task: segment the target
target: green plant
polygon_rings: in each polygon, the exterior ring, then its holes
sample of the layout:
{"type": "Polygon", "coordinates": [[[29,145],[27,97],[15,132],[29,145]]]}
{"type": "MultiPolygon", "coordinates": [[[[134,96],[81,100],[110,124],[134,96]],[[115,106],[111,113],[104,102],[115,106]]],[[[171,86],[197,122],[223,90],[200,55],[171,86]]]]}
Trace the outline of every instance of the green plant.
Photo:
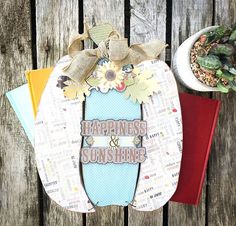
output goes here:
{"type": "Polygon", "coordinates": [[[217,83],[216,85],[219,90],[224,93],[228,93],[231,89],[232,90],[236,91],[236,24],[231,27],[223,26],[218,26],[215,30],[205,33],[199,37],[199,41],[201,45],[201,49],[197,52],[197,62],[202,70],[212,74],[217,78],[217,83]]]}

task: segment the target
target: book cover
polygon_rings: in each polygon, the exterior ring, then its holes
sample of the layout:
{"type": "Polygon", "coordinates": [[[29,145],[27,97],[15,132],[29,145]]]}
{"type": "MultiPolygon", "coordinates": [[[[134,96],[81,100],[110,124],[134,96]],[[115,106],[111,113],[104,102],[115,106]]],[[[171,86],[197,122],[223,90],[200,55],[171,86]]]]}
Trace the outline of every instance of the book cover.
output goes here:
{"type": "Polygon", "coordinates": [[[33,108],[34,116],[36,116],[38,106],[40,101],[41,95],[45,87],[49,77],[53,69],[54,68],[43,68],[45,69],[31,70],[26,72],[26,77],[28,81],[30,93],[32,95],[30,95],[32,103],[33,108]]]}
{"type": "Polygon", "coordinates": [[[183,152],[180,173],[178,185],[177,189],[174,195],[172,196],[171,201],[182,202],[182,203],[191,204],[197,205],[199,203],[206,170],[208,160],[213,136],[219,112],[220,106],[220,101],[202,97],[198,96],[191,95],[186,93],[180,93],[180,99],[182,111],[183,129],[183,152]]]}
{"type": "Polygon", "coordinates": [[[27,84],[24,85],[19,87],[13,90],[6,93],[6,95],[19,120],[21,124],[31,143],[32,144],[33,144],[33,140],[34,136],[33,137],[34,127],[34,120],[32,106],[30,100],[31,96],[27,84]]]}

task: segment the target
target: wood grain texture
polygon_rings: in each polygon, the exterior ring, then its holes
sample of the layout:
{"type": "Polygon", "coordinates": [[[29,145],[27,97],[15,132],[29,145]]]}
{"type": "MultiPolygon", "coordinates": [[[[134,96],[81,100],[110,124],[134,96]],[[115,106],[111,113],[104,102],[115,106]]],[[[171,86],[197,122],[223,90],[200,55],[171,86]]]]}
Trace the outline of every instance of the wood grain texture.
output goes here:
{"type": "Polygon", "coordinates": [[[147,226],[145,225],[152,226],[159,226],[163,225],[163,208],[150,212],[140,212],[133,209],[131,208],[133,207],[129,207],[128,223],[129,226],[147,226]]]}
{"type": "MultiPolygon", "coordinates": [[[[131,0],[130,3],[131,7],[130,28],[130,43],[132,44],[137,43],[141,43],[150,41],[154,39],[159,39],[165,41],[166,37],[165,38],[166,32],[166,0],[159,0],[155,1],[149,0],[148,1],[142,0],[131,0]]],[[[161,59],[165,59],[165,50],[161,55],[161,59]]]]}
{"type": "MultiPolygon", "coordinates": [[[[130,3],[131,7],[130,30],[130,44],[147,42],[157,38],[161,40],[165,41],[166,37],[166,0],[159,0],[155,1],[149,0],[148,1],[144,0],[131,0],[130,3]]],[[[128,210],[128,224],[132,226],[150,225],[151,226],[159,226],[163,225],[163,207],[157,210],[152,212],[140,212],[135,210],[130,206],[128,210]]],[[[161,56],[161,59],[164,60],[165,56],[164,51],[161,56]]]]}
{"type": "Polygon", "coordinates": [[[146,0],[132,0],[130,1],[131,7],[130,30],[130,41],[132,45],[134,43],[147,42],[157,38],[161,40],[165,41],[166,29],[166,0],[160,0],[154,1],[150,0],[144,1],[146,0]]]}
{"type": "Polygon", "coordinates": [[[31,51],[30,7],[30,1],[14,0],[0,1],[0,6],[1,10],[0,17],[0,74],[0,125],[0,226],[12,226],[12,225],[27,226],[38,225],[39,221],[37,190],[37,173],[34,160],[34,156],[32,148],[18,120],[5,95],[6,92],[21,85],[25,82],[24,71],[32,68],[31,51]]]}
{"type": "Polygon", "coordinates": [[[67,49],[70,38],[77,34],[78,34],[79,24],[79,9],[77,0],[66,1],[54,0],[36,0],[36,18],[37,40],[37,58],[38,68],[45,67],[53,66],[62,56],[67,55],[67,49]]]}
{"type": "MultiPolygon", "coordinates": [[[[84,8],[84,20],[87,22],[90,27],[101,24],[102,23],[109,23],[115,27],[121,35],[124,35],[124,0],[108,1],[83,0],[84,8]]],[[[93,44],[92,41],[87,41],[86,39],[85,44],[85,48],[93,48],[93,44]]]]}
{"type": "Polygon", "coordinates": [[[200,204],[197,206],[188,205],[179,203],[171,202],[169,202],[169,226],[183,225],[190,226],[204,226],[205,224],[205,220],[206,208],[205,204],[206,194],[206,177],[205,180],[202,191],[202,195],[200,204]]]}
{"type": "Polygon", "coordinates": [[[96,207],[96,212],[94,213],[90,213],[86,215],[86,225],[93,226],[114,226],[112,225],[117,226],[124,225],[123,207],[111,206],[108,206],[104,207],[96,207]]]}
{"type": "MultiPolygon", "coordinates": [[[[90,26],[95,25],[106,22],[112,24],[123,36],[124,32],[124,0],[108,1],[87,0],[83,0],[84,8],[84,16],[86,20],[90,26]]],[[[86,219],[86,225],[92,226],[94,225],[98,226],[109,225],[119,226],[124,224],[124,214],[123,207],[113,206],[102,208],[96,208],[96,213],[87,214],[86,219]]],[[[92,47],[91,43],[86,43],[85,47],[90,48],[92,47]]]]}
{"type": "Polygon", "coordinates": [[[107,23],[105,22],[112,24],[123,36],[124,32],[124,1],[122,0],[108,1],[85,0],[83,1],[84,7],[84,18],[88,23],[91,26],[97,25],[103,23],[107,23]]]}
{"type": "MultiPolygon", "coordinates": [[[[37,53],[37,62],[38,68],[49,67],[53,66],[62,56],[67,54],[67,48],[69,41],[70,37],[78,33],[79,21],[79,14],[78,1],[76,0],[69,1],[49,0],[36,0],[36,11],[37,53]]],[[[58,225],[82,225],[82,214],[65,210],[54,202],[44,193],[43,202],[43,223],[46,225],[58,225]]]]}
{"type": "MultiPolygon", "coordinates": [[[[209,186],[208,191],[208,226],[214,226],[235,225],[236,221],[236,163],[235,159],[236,141],[235,137],[236,133],[236,92],[232,92],[228,94],[213,93],[213,97],[221,100],[222,104],[218,123],[214,139],[212,152],[209,163],[209,177],[208,182],[209,186]]],[[[233,0],[215,0],[215,24],[225,24],[230,25],[236,22],[236,2],[233,0]]]]}
{"type": "MultiPolygon", "coordinates": [[[[212,1],[197,0],[199,1],[191,0],[192,1],[186,0],[182,1],[178,0],[172,2],[172,35],[171,44],[172,60],[174,55],[174,54],[180,44],[190,36],[198,31],[203,28],[211,25],[212,21],[213,10],[213,6],[212,1]]],[[[169,225],[186,225],[190,226],[192,225],[201,226],[205,225],[205,220],[206,208],[205,204],[206,194],[206,185],[204,185],[202,190],[202,194],[201,201],[198,207],[191,206],[179,204],[172,202],[169,203],[169,225]]],[[[193,93],[197,95],[203,95],[209,97],[209,93],[205,93],[195,92],[186,88],[179,84],[178,83],[179,90],[182,91],[193,93]]]]}

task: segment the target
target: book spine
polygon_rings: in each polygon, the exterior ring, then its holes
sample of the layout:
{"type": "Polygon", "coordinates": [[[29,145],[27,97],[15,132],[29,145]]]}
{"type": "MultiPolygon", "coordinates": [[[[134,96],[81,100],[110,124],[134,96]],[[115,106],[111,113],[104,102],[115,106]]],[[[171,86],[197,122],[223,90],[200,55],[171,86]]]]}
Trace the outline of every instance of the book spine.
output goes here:
{"type": "Polygon", "coordinates": [[[200,201],[201,194],[203,185],[206,172],[206,170],[210,153],[211,146],[215,129],[219,113],[220,109],[221,103],[220,101],[217,101],[215,112],[210,133],[209,141],[208,144],[206,154],[204,161],[203,172],[201,177],[200,184],[199,188],[195,205],[198,205],[200,201]]]}
{"type": "Polygon", "coordinates": [[[9,101],[12,107],[24,130],[31,143],[32,144],[33,144],[32,142],[33,138],[31,133],[31,129],[30,129],[21,112],[17,103],[17,101],[14,97],[11,92],[7,92],[9,93],[6,93],[7,98],[9,101]]]}
{"type": "Polygon", "coordinates": [[[30,78],[30,73],[31,73],[30,71],[26,71],[25,74],[26,77],[28,82],[28,86],[30,94],[30,98],[31,98],[32,105],[34,116],[35,118],[36,116],[36,114],[37,110],[36,112],[37,107],[35,102],[35,98],[34,94],[33,89],[32,90],[33,85],[30,78]]]}

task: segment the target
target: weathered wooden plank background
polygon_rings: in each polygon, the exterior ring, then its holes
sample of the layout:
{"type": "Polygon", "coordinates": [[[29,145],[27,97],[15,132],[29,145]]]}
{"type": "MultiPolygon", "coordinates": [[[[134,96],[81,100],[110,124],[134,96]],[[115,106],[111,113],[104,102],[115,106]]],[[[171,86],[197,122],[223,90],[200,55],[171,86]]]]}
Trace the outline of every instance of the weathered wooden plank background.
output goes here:
{"type": "MultiPolygon", "coordinates": [[[[81,214],[65,211],[49,199],[44,193],[35,166],[33,150],[5,96],[5,92],[25,83],[24,70],[52,66],[59,58],[65,54],[69,37],[83,30],[83,21],[85,17],[90,24],[97,24],[103,21],[112,23],[123,34],[130,39],[130,43],[147,41],[157,37],[167,42],[170,46],[162,57],[170,63],[176,49],[186,38],[200,29],[209,25],[225,23],[230,24],[236,21],[236,2],[232,0],[111,0],[104,1],[100,0],[73,0],[69,1],[49,0],[0,0],[0,105],[1,109],[0,114],[0,226],[29,226],[48,225],[52,226],[69,225],[130,225],[137,226],[145,225],[158,226],[162,225],[185,226],[197,225],[195,226],[212,225],[232,226],[236,224],[236,163],[235,159],[236,141],[236,93],[231,93],[227,95],[206,93],[205,96],[222,100],[222,108],[213,144],[200,206],[196,207],[173,203],[169,203],[159,210],[149,213],[136,212],[132,208],[112,207],[100,208],[93,214],[81,214]]],[[[180,90],[191,92],[180,85],[180,90]]],[[[197,96],[203,94],[194,92],[197,96]]]]}

